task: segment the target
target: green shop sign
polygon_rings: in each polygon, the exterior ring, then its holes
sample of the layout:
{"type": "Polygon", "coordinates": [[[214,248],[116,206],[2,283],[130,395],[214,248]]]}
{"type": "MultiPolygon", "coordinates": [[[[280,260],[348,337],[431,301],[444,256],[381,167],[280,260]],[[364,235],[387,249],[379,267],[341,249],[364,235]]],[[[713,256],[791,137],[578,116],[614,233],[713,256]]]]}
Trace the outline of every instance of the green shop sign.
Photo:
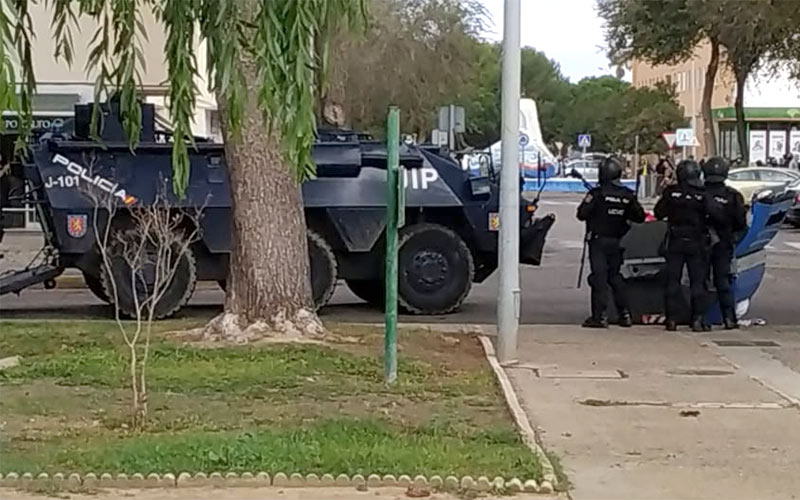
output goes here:
{"type": "MultiPolygon", "coordinates": [[[[771,119],[792,120],[800,121],[800,108],[761,108],[756,107],[752,108],[744,108],[745,120],[767,120],[771,119]]],[[[716,120],[736,120],[735,107],[723,108],[715,109],[711,112],[716,120]]]]}

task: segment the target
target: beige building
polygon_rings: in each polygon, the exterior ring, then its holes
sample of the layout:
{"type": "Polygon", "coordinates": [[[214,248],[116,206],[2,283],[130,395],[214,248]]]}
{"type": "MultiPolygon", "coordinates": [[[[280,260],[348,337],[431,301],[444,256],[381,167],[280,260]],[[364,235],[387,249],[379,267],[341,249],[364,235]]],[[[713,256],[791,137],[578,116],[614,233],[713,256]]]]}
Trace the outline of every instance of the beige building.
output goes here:
{"type": "MultiPolygon", "coordinates": [[[[788,68],[775,72],[765,71],[752,74],[746,82],[743,96],[747,143],[747,152],[751,163],[782,162],[787,154],[800,155],[800,86],[797,81],[790,78],[788,68]]],[[[692,152],[699,158],[706,155],[702,139],[702,127],[701,103],[705,79],[705,73],[711,54],[710,43],[704,42],[697,46],[693,56],[687,61],[673,65],[653,65],[640,61],[632,63],[632,80],[635,87],[650,87],[662,82],[672,85],[675,90],[678,102],[683,107],[688,126],[694,127],[700,145],[692,152]]],[[[734,102],[736,93],[735,80],[726,65],[723,50],[714,88],[712,102],[712,115],[717,142],[718,154],[733,159],[742,156],[736,136],[734,102]]]]}
{"type": "MultiPolygon", "coordinates": [[[[96,73],[86,71],[90,44],[98,25],[89,19],[81,19],[79,26],[72,28],[74,60],[72,65],[67,65],[63,60],[57,61],[54,55],[56,46],[51,27],[52,12],[41,2],[31,5],[30,11],[36,36],[33,40],[34,69],[37,82],[37,92],[33,104],[35,114],[42,117],[72,116],[74,104],[92,102],[96,73]]],[[[144,12],[143,21],[148,39],[143,41],[144,66],[141,70],[143,98],[156,105],[157,114],[166,119],[168,115],[165,99],[167,88],[167,67],[164,48],[166,37],[162,27],[151,12],[144,12]]],[[[195,115],[194,131],[196,135],[220,138],[215,99],[208,93],[206,81],[198,77],[197,111],[195,115]]],[[[200,71],[205,72],[205,46],[199,45],[197,56],[200,71]]]]}
{"type": "MultiPolygon", "coordinates": [[[[692,57],[687,61],[673,65],[652,65],[643,61],[637,61],[632,64],[632,84],[636,87],[652,87],[661,82],[674,86],[678,103],[682,106],[689,127],[693,128],[699,143],[695,153],[696,157],[701,157],[705,155],[705,149],[702,143],[703,127],[701,106],[706,70],[711,57],[711,48],[709,42],[703,42],[696,48],[692,57]]],[[[712,101],[712,109],[732,107],[735,93],[735,81],[720,60],[712,101]]]]}

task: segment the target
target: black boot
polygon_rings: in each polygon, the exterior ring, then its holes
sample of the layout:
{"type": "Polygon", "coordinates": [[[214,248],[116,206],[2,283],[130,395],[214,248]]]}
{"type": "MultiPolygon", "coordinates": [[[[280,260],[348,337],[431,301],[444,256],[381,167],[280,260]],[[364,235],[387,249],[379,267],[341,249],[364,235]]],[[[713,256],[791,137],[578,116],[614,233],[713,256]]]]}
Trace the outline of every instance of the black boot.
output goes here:
{"type": "Polygon", "coordinates": [[[587,328],[596,328],[600,329],[604,328],[608,328],[608,322],[607,318],[603,316],[596,318],[594,316],[590,316],[583,322],[582,327],[587,328]]]}
{"type": "Polygon", "coordinates": [[[667,331],[677,331],[677,323],[673,320],[666,320],[665,327],[667,331]]]}
{"type": "Polygon", "coordinates": [[[727,316],[723,319],[724,329],[729,330],[738,329],[738,324],[737,320],[733,317],[727,316]]]}
{"type": "Polygon", "coordinates": [[[633,322],[632,323],[632,318],[630,312],[624,311],[619,314],[618,322],[619,326],[627,328],[632,326],[633,322]]]}
{"type": "Polygon", "coordinates": [[[701,317],[696,317],[692,319],[691,324],[691,330],[694,332],[701,332],[706,331],[704,325],[704,323],[701,317]]]}

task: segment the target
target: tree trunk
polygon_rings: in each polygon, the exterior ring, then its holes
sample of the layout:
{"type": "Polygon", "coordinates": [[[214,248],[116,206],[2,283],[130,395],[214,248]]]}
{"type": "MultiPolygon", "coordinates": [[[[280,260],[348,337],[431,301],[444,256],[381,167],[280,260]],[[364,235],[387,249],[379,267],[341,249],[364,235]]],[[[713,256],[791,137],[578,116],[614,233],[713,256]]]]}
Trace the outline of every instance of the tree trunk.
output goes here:
{"type": "Polygon", "coordinates": [[[749,152],[744,112],[744,107],[743,100],[745,83],[749,72],[742,70],[736,71],[736,94],[735,103],[736,125],[737,137],[741,156],[745,165],[749,164],[749,152]]]}
{"type": "Polygon", "coordinates": [[[702,110],[703,126],[703,137],[707,157],[713,156],[717,156],[717,142],[713,124],[712,109],[712,100],[714,89],[716,76],[718,71],[720,50],[719,43],[716,39],[711,38],[711,55],[710,60],[706,69],[702,100],[701,106],[702,110]]]}
{"type": "MultiPolygon", "coordinates": [[[[301,192],[294,166],[288,165],[282,154],[282,147],[277,126],[270,132],[257,103],[257,69],[253,60],[244,60],[245,54],[240,54],[239,68],[247,83],[247,89],[239,138],[235,137],[223,119],[226,159],[230,175],[232,200],[233,236],[224,313],[213,320],[205,329],[207,336],[242,342],[267,336],[291,339],[324,334],[324,330],[316,315],[312,304],[306,231],[301,192]]],[[[217,95],[221,116],[227,116],[227,104],[222,96],[217,95]]]]}

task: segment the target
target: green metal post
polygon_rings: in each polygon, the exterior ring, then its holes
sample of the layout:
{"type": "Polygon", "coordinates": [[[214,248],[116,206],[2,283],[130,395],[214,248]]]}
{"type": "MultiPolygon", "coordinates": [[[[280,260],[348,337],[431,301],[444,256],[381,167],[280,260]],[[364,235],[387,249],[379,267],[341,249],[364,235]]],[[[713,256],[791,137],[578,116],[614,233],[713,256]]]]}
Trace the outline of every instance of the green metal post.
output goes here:
{"type": "Polygon", "coordinates": [[[397,309],[398,257],[397,241],[398,231],[398,200],[399,188],[402,182],[399,178],[399,109],[395,107],[390,107],[387,123],[387,202],[386,225],[386,254],[385,277],[385,349],[384,360],[386,381],[389,385],[397,379],[397,309]]]}

